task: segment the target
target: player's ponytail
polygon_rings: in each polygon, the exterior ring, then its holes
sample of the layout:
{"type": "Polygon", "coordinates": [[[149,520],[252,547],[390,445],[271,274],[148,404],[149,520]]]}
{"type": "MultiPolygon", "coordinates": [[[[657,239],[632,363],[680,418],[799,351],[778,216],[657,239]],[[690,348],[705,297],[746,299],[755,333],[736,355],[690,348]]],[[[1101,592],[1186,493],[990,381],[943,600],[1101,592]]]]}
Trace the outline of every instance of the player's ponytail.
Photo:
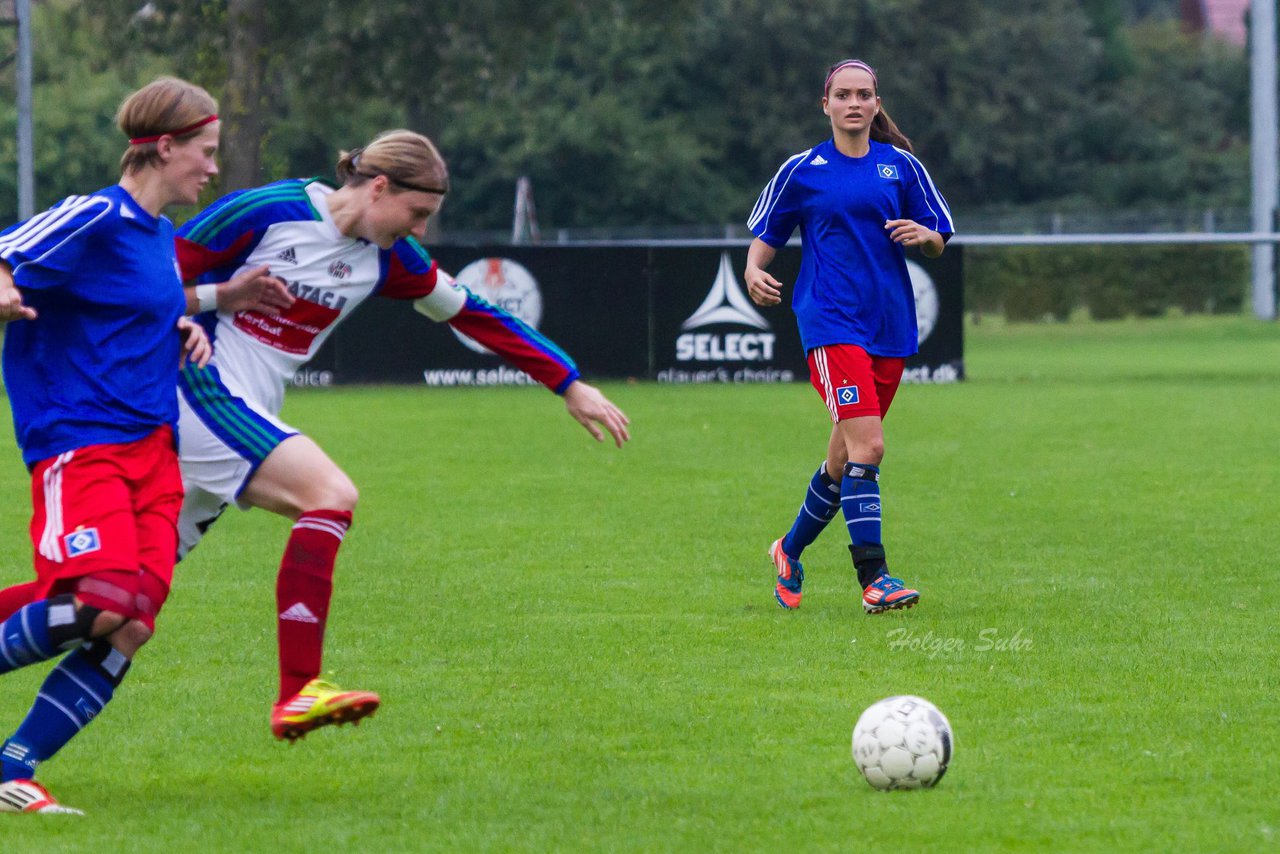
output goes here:
{"type": "Polygon", "coordinates": [[[915,153],[911,142],[899,129],[883,107],[883,102],[879,111],[873,119],[869,135],[871,139],[878,142],[890,144],[903,149],[910,153],[915,153]]]}
{"type": "Polygon", "coordinates": [[[181,141],[198,134],[203,127],[217,120],[218,103],[204,88],[175,77],[161,77],[129,96],[121,105],[116,116],[117,125],[129,139],[130,143],[120,162],[122,174],[129,175],[160,161],[156,144],[160,138],[167,135],[181,141]]]}

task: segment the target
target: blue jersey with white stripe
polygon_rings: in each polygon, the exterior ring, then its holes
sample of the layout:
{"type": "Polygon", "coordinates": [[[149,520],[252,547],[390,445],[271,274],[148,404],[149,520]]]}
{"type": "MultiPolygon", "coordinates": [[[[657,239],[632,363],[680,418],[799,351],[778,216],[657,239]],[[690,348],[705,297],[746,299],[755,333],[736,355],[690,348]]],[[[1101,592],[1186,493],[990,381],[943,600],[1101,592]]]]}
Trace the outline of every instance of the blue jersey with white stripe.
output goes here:
{"type": "Polygon", "coordinates": [[[830,138],[814,148],[788,159],[760,195],[748,223],[753,234],[775,249],[784,246],[798,226],[802,240],[802,260],[792,299],[805,352],[820,346],[853,343],[875,356],[906,357],[918,351],[914,299],[903,248],[891,240],[884,224],[891,219],[910,219],[948,237],[955,231],[949,208],[920,161],[907,151],[871,140],[869,153],[859,158],[845,156],[830,138]]]}
{"type": "Polygon", "coordinates": [[[18,440],[26,465],[90,444],[132,442],[177,419],[176,381],[182,341],[175,325],[185,312],[185,298],[177,270],[172,223],[144,210],[117,184],[88,196],[71,196],[45,212],[0,233],[0,256],[11,268],[25,304],[39,312],[36,319],[10,322],[4,332],[3,371],[18,440]]]}

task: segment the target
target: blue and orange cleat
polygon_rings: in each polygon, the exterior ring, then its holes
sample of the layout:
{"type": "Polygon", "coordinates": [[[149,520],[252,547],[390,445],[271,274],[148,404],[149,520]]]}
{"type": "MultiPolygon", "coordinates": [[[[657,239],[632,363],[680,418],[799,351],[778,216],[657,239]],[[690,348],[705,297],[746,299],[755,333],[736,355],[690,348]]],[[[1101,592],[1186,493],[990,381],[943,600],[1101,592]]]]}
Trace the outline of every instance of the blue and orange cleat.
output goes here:
{"type": "Polygon", "coordinates": [[[906,587],[902,580],[884,573],[864,589],[862,599],[863,608],[867,614],[877,614],[889,610],[911,608],[918,602],[920,595],[918,591],[906,587]]]}
{"type": "Polygon", "coordinates": [[[792,559],[783,550],[781,538],[772,543],[769,553],[777,572],[777,581],[775,589],[775,597],[782,608],[789,610],[799,609],[801,601],[804,572],[800,561],[792,559]]]}
{"type": "Polygon", "coordinates": [[[318,727],[335,724],[355,723],[377,710],[380,704],[380,698],[376,693],[360,691],[345,691],[326,681],[316,678],[307,683],[300,692],[284,702],[274,705],[271,716],[271,729],[277,739],[286,739],[292,743],[318,727]]]}

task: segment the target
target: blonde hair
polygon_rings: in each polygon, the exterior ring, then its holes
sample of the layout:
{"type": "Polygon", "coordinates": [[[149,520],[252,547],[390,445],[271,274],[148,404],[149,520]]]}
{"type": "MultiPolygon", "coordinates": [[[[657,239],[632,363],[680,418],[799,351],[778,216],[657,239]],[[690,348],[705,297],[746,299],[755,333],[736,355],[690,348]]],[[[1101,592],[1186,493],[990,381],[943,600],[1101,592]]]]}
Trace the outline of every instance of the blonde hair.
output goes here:
{"type": "Polygon", "coordinates": [[[202,87],[174,77],[161,77],[130,95],[122,104],[116,114],[116,124],[130,140],[130,145],[122,157],[120,164],[122,174],[134,173],[160,160],[155,142],[160,136],[171,134],[179,141],[196,135],[202,126],[217,118],[218,102],[202,87]]]}
{"type": "Polygon", "coordinates": [[[385,175],[395,189],[444,194],[449,190],[448,170],[443,158],[429,138],[413,131],[398,129],[381,132],[365,146],[341,152],[336,167],[337,178],[345,185],[357,186],[379,175],[385,175]]]}

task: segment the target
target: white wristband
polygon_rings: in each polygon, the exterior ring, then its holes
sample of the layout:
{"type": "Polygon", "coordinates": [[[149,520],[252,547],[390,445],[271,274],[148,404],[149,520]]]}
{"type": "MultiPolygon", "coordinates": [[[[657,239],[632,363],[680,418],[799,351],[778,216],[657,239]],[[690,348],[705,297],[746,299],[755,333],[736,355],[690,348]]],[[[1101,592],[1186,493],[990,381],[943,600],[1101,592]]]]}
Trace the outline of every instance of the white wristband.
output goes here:
{"type": "Polygon", "coordinates": [[[200,313],[217,309],[217,284],[204,284],[195,286],[195,294],[198,306],[197,312],[200,313]]]}

